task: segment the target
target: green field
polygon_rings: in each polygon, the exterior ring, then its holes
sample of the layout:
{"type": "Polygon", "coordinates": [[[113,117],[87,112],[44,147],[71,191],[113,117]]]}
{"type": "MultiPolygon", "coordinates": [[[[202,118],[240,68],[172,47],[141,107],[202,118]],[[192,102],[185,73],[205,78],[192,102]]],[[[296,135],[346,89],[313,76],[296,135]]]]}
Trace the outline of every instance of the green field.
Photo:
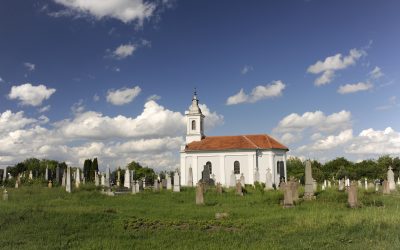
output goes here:
{"type": "Polygon", "coordinates": [[[195,189],[184,189],[180,194],[167,191],[156,193],[149,191],[135,195],[105,196],[92,186],[86,186],[70,194],[59,188],[50,189],[37,185],[16,189],[8,189],[9,201],[0,201],[0,249],[178,249],[368,249],[389,249],[400,248],[400,196],[396,193],[389,196],[384,196],[359,190],[358,196],[362,206],[356,209],[346,207],[347,193],[330,190],[317,193],[317,200],[309,202],[300,202],[296,207],[285,209],[279,204],[283,196],[279,191],[262,192],[248,187],[245,197],[236,196],[229,190],[220,196],[211,189],[205,195],[206,204],[202,206],[195,206],[195,189]],[[214,214],[219,212],[229,213],[228,219],[216,220],[214,214]]]}

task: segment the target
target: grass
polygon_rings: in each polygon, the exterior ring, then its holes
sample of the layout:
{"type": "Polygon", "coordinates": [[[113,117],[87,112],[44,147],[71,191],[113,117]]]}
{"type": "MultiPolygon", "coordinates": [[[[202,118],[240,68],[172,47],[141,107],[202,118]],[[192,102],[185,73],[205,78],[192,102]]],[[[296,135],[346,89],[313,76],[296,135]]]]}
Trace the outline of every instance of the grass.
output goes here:
{"type": "Polygon", "coordinates": [[[293,208],[283,209],[279,203],[283,196],[279,191],[262,192],[248,188],[245,197],[235,196],[233,190],[220,195],[216,194],[212,189],[205,194],[205,206],[195,206],[195,189],[185,189],[180,193],[165,191],[160,193],[146,192],[135,195],[123,195],[111,197],[102,194],[92,186],[87,185],[69,195],[61,188],[50,189],[37,185],[15,189],[8,189],[9,201],[0,201],[0,249],[170,249],[358,249],[391,249],[400,247],[400,220],[399,211],[400,197],[397,193],[387,196],[359,190],[359,196],[362,206],[356,209],[346,207],[347,195],[335,190],[328,190],[318,193],[315,201],[301,202],[293,208]],[[219,212],[229,213],[229,218],[217,221],[214,214],[219,212]]]}

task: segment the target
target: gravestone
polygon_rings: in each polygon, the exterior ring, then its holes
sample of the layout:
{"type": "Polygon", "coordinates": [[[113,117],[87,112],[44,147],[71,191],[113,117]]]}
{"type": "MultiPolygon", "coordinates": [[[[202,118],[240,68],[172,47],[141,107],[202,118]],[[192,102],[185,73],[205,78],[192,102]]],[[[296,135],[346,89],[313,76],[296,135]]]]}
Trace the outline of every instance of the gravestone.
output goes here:
{"type": "Polygon", "coordinates": [[[117,175],[117,179],[116,183],[117,187],[120,187],[120,183],[121,175],[119,174],[121,174],[119,169],[118,168],[117,175]]]}
{"type": "Polygon", "coordinates": [[[72,168],[68,167],[66,173],[67,171],[66,176],[66,192],[71,193],[72,189],[71,184],[71,169],[72,168]]]}
{"type": "Polygon", "coordinates": [[[387,179],[389,183],[389,187],[391,191],[395,190],[396,189],[395,185],[394,174],[391,166],[389,166],[387,174],[387,179]]]}
{"type": "Polygon", "coordinates": [[[379,184],[376,180],[375,182],[375,192],[378,192],[379,190],[379,184]]]}
{"type": "Polygon", "coordinates": [[[293,202],[297,202],[299,200],[298,185],[299,185],[297,181],[294,178],[292,179],[288,182],[288,184],[291,189],[292,196],[292,200],[293,202]]]}
{"type": "Polygon", "coordinates": [[[66,185],[66,181],[67,171],[65,168],[64,171],[62,179],[62,187],[65,187],[66,185]]]}
{"type": "Polygon", "coordinates": [[[167,185],[167,180],[166,179],[162,179],[161,181],[161,185],[162,189],[166,189],[167,185]]]}
{"type": "Polygon", "coordinates": [[[50,179],[48,182],[48,188],[52,188],[52,181],[50,179]]]}
{"type": "Polygon", "coordinates": [[[193,171],[191,166],[190,165],[188,172],[188,184],[187,182],[188,187],[193,187],[193,171]]]}
{"type": "Polygon", "coordinates": [[[101,186],[104,187],[105,185],[105,181],[106,183],[105,179],[106,181],[105,174],[103,173],[101,173],[101,186]]]}
{"type": "Polygon", "coordinates": [[[238,180],[236,184],[236,195],[243,196],[243,191],[242,186],[240,180],[238,180]]]}
{"type": "Polygon", "coordinates": [[[196,186],[196,205],[204,205],[204,196],[202,184],[199,181],[196,186]]]}
{"type": "Polygon", "coordinates": [[[99,186],[100,182],[99,184],[99,178],[98,171],[95,171],[95,185],[96,187],[99,186]]]}
{"type": "Polygon", "coordinates": [[[350,187],[350,181],[348,177],[345,177],[345,186],[346,188],[350,187]]]}
{"type": "Polygon", "coordinates": [[[384,180],[383,183],[383,194],[390,194],[390,189],[389,182],[386,180],[384,180]]]}
{"type": "Polygon", "coordinates": [[[138,182],[134,181],[132,183],[131,191],[132,189],[132,194],[136,194],[138,192],[138,188],[137,183],[138,182]]]}
{"type": "Polygon", "coordinates": [[[223,192],[222,186],[221,183],[218,182],[216,186],[216,193],[218,194],[222,194],[223,192]]]}
{"type": "Polygon", "coordinates": [[[33,175],[32,170],[30,170],[29,175],[29,179],[32,180],[33,179],[33,175]]]}
{"type": "Polygon", "coordinates": [[[204,169],[202,172],[202,179],[200,181],[204,184],[211,186],[214,186],[215,184],[214,180],[211,178],[210,177],[210,170],[208,166],[206,165],[205,164],[204,169]]]}
{"type": "Polygon", "coordinates": [[[106,170],[105,181],[104,186],[108,188],[110,188],[110,169],[108,166],[106,170]]]}
{"type": "Polygon", "coordinates": [[[8,193],[6,189],[4,189],[3,194],[3,200],[6,201],[8,200],[8,193]]]}
{"type": "Polygon", "coordinates": [[[373,189],[374,188],[374,184],[372,183],[368,183],[368,189],[373,189]]]}
{"type": "Polygon", "coordinates": [[[131,182],[130,171],[127,167],[125,171],[124,182],[124,187],[129,188],[131,188],[131,182]]]}
{"type": "Polygon", "coordinates": [[[172,188],[171,178],[169,174],[166,175],[167,183],[167,190],[171,190],[172,188]]]}
{"type": "Polygon", "coordinates": [[[362,186],[361,180],[358,180],[358,188],[361,188],[362,186]]]}
{"type": "Polygon", "coordinates": [[[237,183],[236,178],[236,174],[235,176],[234,171],[232,171],[230,178],[230,187],[235,187],[236,185],[236,181],[237,183]]]}
{"type": "Polygon", "coordinates": [[[313,180],[313,191],[316,192],[318,187],[317,181],[314,179],[313,180]]]}
{"type": "Polygon", "coordinates": [[[240,182],[243,188],[244,186],[245,188],[245,178],[243,172],[240,177],[240,182]]]}
{"type": "Polygon", "coordinates": [[[365,187],[364,187],[366,191],[368,188],[368,182],[366,177],[364,180],[364,183],[365,187]]]}
{"type": "Polygon", "coordinates": [[[6,181],[7,177],[7,167],[4,168],[3,177],[3,183],[6,181]]]}
{"type": "Polygon", "coordinates": [[[343,191],[344,189],[344,180],[343,179],[339,179],[339,186],[338,184],[339,191],[343,191]]]}
{"type": "Polygon", "coordinates": [[[260,176],[259,171],[257,168],[254,174],[254,182],[260,182],[260,176]]]}
{"type": "Polygon", "coordinates": [[[76,171],[76,175],[75,184],[76,188],[79,188],[80,186],[80,168],[77,168],[76,171]]]}
{"type": "Polygon", "coordinates": [[[174,181],[173,192],[180,192],[180,177],[178,171],[176,170],[174,174],[174,181]]]}
{"type": "Polygon", "coordinates": [[[398,185],[400,185],[400,177],[398,177],[397,184],[398,185]]]}
{"type": "Polygon", "coordinates": [[[159,183],[157,179],[154,179],[153,191],[155,192],[159,192],[160,190],[159,183]]]}
{"type": "Polygon", "coordinates": [[[292,184],[290,183],[286,183],[282,182],[281,184],[281,188],[283,189],[284,194],[283,207],[286,208],[293,207],[293,199],[292,188],[292,184]]]}
{"type": "Polygon", "coordinates": [[[269,190],[273,189],[273,185],[272,178],[271,170],[268,168],[267,170],[266,177],[265,190],[269,190]]]}
{"type": "Polygon", "coordinates": [[[331,188],[331,181],[329,179],[327,183],[328,183],[328,188],[331,188]]]}
{"type": "Polygon", "coordinates": [[[45,174],[45,180],[48,181],[48,167],[46,167],[45,174]]]}
{"type": "Polygon", "coordinates": [[[305,174],[305,186],[304,199],[306,200],[310,200],[315,198],[314,193],[313,183],[312,170],[311,161],[309,160],[306,161],[305,174]]]}
{"type": "Polygon", "coordinates": [[[354,182],[353,181],[348,189],[348,204],[350,208],[354,208],[358,206],[357,191],[357,184],[354,182]]]}
{"type": "Polygon", "coordinates": [[[58,165],[56,168],[56,181],[59,185],[61,179],[60,176],[60,168],[58,165]]]}
{"type": "Polygon", "coordinates": [[[143,179],[139,179],[137,183],[137,192],[139,192],[143,191],[145,186],[145,181],[144,183],[143,179]]]}

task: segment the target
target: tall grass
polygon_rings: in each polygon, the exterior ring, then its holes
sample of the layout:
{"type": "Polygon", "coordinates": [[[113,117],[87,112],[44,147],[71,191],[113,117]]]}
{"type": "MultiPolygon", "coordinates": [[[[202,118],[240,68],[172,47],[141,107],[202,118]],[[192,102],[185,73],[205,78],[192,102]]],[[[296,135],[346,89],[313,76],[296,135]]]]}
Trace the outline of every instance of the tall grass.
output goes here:
{"type": "Polygon", "coordinates": [[[0,201],[0,249],[159,249],[164,248],[187,249],[364,249],[391,249],[400,247],[399,235],[400,230],[399,195],[382,196],[373,192],[359,191],[360,208],[351,209],[346,206],[347,197],[345,193],[334,190],[328,190],[317,193],[317,200],[308,202],[300,202],[293,208],[285,209],[279,204],[283,196],[279,191],[262,192],[258,189],[246,188],[247,193],[244,197],[236,196],[232,189],[220,195],[210,188],[205,195],[205,206],[195,206],[195,189],[185,187],[181,193],[173,193],[165,190],[159,193],[149,191],[135,195],[130,194],[111,197],[101,194],[94,186],[86,185],[70,194],[59,188],[49,189],[39,185],[35,185],[18,189],[8,189],[9,201],[0,201]],[[228,218],[221,220],[215,220],[215,214],[220,212],[228,213],[228,218]]]}

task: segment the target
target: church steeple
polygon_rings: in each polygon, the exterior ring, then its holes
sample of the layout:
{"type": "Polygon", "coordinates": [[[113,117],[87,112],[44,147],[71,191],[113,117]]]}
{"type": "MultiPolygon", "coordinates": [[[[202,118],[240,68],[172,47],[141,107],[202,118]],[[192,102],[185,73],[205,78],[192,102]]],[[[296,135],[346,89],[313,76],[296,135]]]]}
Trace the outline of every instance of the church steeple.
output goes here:
{"type": "Polygon", "coordinates": [[[193,141],[200,141],[204,136],[204,126],[203,121],[205,116],[203,115],[201,110],[198,104],[199,101],[197,97],[197,92],[195,88],[191,106],[189,107],[189,111],[186,112],[187,125],[186,142],[187,144],[193,141]]]}

